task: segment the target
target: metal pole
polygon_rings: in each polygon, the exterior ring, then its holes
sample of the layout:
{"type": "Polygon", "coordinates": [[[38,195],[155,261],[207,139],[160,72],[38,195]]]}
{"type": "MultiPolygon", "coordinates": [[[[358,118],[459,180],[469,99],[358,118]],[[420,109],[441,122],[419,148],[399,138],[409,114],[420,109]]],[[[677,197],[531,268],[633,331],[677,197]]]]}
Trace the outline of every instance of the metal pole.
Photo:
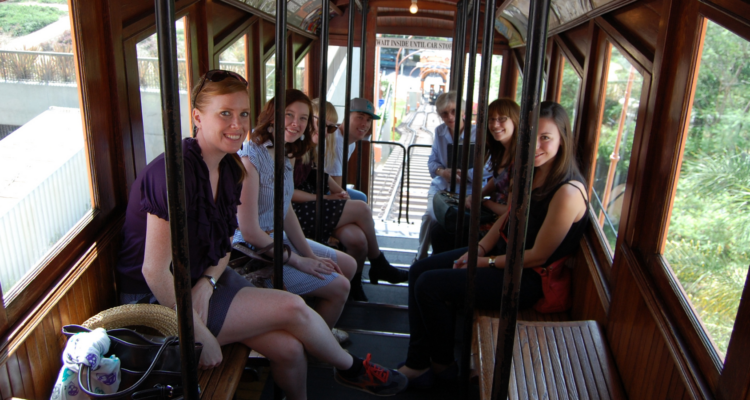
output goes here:
{"type": "Polygon", "coordinates": [[[550,0],[538,0],[531,3],[529,17],[526,60],[524,68],[524,81],[521,105],[521,117],[513,173],[512,195],[510,207],[512,212],[509,216],[509,242],[507,248],[496,352],[492,395],[492,399],[507,399],[516,329],[518,298],[523,268],[523,264],[529,206],[532,188],[534,159],[539,112],[539,97],[543,74],[550,0]]]}
{"type": "MultiPolygon", "coordinates": [[[[366,33],[368,6],[368,0],[362,0],[362,21],[361,25],[360,60],[360,75],[359,73],[360,84],[359,97],[364,98],[365,96],[364,91],[364,87],[366,55],[366,33]]],[[[362,146],[361,141],[357,141],[357,165],[356,188],[357,190],[361,190],[361,177],[362,155],[362,146]]]]}
{"type": "MultiPolygon", "coordinates": [[[[465,198],[467,195],[467,184],[469,161],[469,151],[471,139],[471,123],[473,111],[473,99],[478,36],[478,32],[480,13],[480,5],[479,0],[474,0],[472,11],[472,25],[470,41],[469,62],[467,84],[467,95],[465,112],[464,112],[466,119],[464,123],[463,152],[461,156],[461,168],[463,175],[460,184],[458,211],[456,223],[456,247],[461,245],[463,238],[463,233],[465,205],[465,198]]],[[[486,132],[481,132],[477,129],[476,137],[483,136],[486,132]]],[[[460,115],[456,115],[456,121],[460,122],[460,115]]],[[[493,27],[493,22],[488,26],[493,27]]],[[[479,209],[474,210],[477,214],[479,209]]]]}
{"type": "MultiPolygon", "coordinates": [[[[471,208],[468,247],[469,255],[467,269],[467,293],[465,303],[464,339],[464,347],[462,353],[462,366],[467,374],[464,378],[468,381],[468,373],[471,351],[471,342],[473,323],[475,292],[475,282],[478,252],[480,216],[480,209],[482,200],[481,196],[473,195],[471,201],[471,208]]],[[[480,79],[478,95],[477,133],[475,143],[473,170],[472,193],[480,194],[482,187],[482,181],[484,165],[485,143],[488,115],[487,115],[489,92],[489,79],[480,79]]],[[[496,0],[486,0],[485,7],[485,12],[481,67],[480,72],[480,77],[489,77],[491,72],[491,66],[494,38],[494,24],[496,9],[496,0]]],[[[466,183],[462,181],[462,192],[466,183]]],[[[475,11],[474,16],[478,17],[479,13],[475,11]]],[[[472,39],[472,43],[477,42],[472,39]]]]}
{"type": "MultiPolygon", "coordinates": [[[[454,126],[454,130],[452,160],[452,167],[450,185],[450,193],[456,193],[456,175],[455,171],[458,164],[458,143],[460,136],[460,110],[463,97],[463,91],[465,59],[465,40],[460,39],[454,44],[456,47],[456,71],[455,75],[456,79],[455,89],[457,93],[456,108],[456,114],[454,126]]],[[[462,39],[467,21],[467,12],[468,0],[464,1],[460,1],[457,6],[460,22],[458,26],[459,32],[457,36],[462,39]]]]}
{"type": "Polygon", "coordinates": [[[342,180],[341,184],[343,189],[346,190],[347,179],[348,175],[348,167],[350,119],[351,85],[352,77],[353,55],[354,16],[356,9],[355,2],[350,2],[349,9],[347,48],[346,76],[345,93],[345,112],[342,157],[342,180]]]}
{"type": "Polygon", "coordinates": [[[168,208],[172,249],[172,261],[175,295],[177,310],[179,339],[181,354],[181,371],[185,400],[199,400],[198,379],[198,361],[195,354],[195,341],[192,309],[191,286],[184,173],[184,166],[182,148],[176,48],[175,11],[174,0],[155,0],[155,8],[160,71],[160,82],[165,150],[165,167],[167,179],[168,208]]]}
{"type": "Polygon", "coordinates": [[[457,9],[454,15],[454,36],[452,42],[451,68],[451,72],[449,90],[454,90],[456,86],[457,74],[457,66],[458,48],[457,44],[462,36],[460,33],[461,31],[461,23],[463,16],[462,8],[463,6],[463,0],[459,0],[457,4],[457,9]]]}
{"type": "Polygon", "coordinates": [[[273,280],[274,288],[279,290],[283,288],[283,259],[284,181],[285,161],[286,157],[285,150],[285,110],[286,78],[285,72],[287,66],[286,53],[286,0],[276,0],[276,24],[275,28],[276,52],[275,87],[274,108],[275,112],[274,147],[274,234],[274,276],[273,280]]]}
{"type": "Polygon", "coordinates": [[[322,243],[325,238],[322,238],[323,220],[323,206],[325,179],[325,152],[326,148],[325,143],[327,134],[326,119],[327,83],[327,72],[328,44],[330,0],[322,0],[321,16],[320,47],[320,63],[318,119],[318,137],[317,178],[316,203],[315,232],[315,237],[317,242],[322,243]]]}

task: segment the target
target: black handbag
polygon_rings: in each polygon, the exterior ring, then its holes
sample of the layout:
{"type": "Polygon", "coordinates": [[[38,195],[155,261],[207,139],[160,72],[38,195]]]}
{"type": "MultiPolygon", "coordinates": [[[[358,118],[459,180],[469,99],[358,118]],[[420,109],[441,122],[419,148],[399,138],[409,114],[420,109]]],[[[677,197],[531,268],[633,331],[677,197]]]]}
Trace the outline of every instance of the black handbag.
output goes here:
{"type": "MultiPolygon", "coordinates": [[[[178,338],[174,336],[162,337],[141,334],[130,329],[119,328],[106,331],[111,341],[109,350],[104,356],[116,355],[120,359],[121,365],[121,377],[120,390],[110,394],[99,394],[91,391],[91,375],[90,368],[84,364],[79,364],[79,372],[78,377],[79,387],[89,398],[107,400],[126,399],[141,400],[176,399],[182,396],[181,359],[178,338]]],[[[63,334],[69,338],[77,333],[92,331],[87,328],[76,325],[68,325],[63,327],[63,334]]],[[[195,344],[196,357],[200,357],[202,346],[199,342],[195,344]]]]}
{"type": "MultiPolygon", "coordinates": [[[[439,224],[449,233],[455,233],[458,210],[459,194],[452,193],[445,191],[441,191],[433,196],[433,210],[439,224]]],[[[498,216],[485,207],[481,207],[480,224],[492,223],[496,220],[498,216]]],[[[464,225],[464,229],[468,230],[468,223],[470,215],[470,210],[465,210],[464,225]]]]}

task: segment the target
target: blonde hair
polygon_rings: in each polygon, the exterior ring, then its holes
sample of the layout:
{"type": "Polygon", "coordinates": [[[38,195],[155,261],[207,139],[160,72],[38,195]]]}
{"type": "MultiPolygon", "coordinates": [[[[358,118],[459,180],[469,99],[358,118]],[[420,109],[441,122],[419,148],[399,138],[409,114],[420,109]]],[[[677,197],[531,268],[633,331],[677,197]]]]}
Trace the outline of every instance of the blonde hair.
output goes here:
{"type": "MultiPolygon", "coordinates": [[[[335,131],[333,134],[329,134],[325,131],[326,136],[325,151],[325,164],[332,165],[335,160],[335,131]]],[[[303,164],[316,163],[318,156],[318,146],[316,145],[302,157],[303,164]]],[[[338,121],[339,117],[334,105],[326,100],[326,120],[338,121]]],[[[319,116],[319,104],[320,100],[317,98],[311,101],[314,116],[319,116]]]]}

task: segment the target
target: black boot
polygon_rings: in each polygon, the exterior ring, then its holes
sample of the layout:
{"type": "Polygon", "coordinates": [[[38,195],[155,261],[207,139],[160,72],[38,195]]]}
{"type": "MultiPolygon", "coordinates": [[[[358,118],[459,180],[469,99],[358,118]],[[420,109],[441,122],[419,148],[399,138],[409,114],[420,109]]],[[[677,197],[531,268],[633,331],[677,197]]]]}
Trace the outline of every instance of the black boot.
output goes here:
{"type": "Polygon", "coordinates": [[[408,271],[403,270],[392,266],[387,260],[382,252],[376,259],[370,259],[370,265],[371,265],[369,274],[371,283],[377,285],[381,279],[391,283],[395,283],[406,282],[408,279],[408,271]]]}
{"type": "Polygon", "coordinates": [[[361,272],[359,272],[354,275],[351,282],[351,286],[348,298],[349,301],[354,301],[367,302],[369,301],[363,289],[361,278],[361,272]]]}

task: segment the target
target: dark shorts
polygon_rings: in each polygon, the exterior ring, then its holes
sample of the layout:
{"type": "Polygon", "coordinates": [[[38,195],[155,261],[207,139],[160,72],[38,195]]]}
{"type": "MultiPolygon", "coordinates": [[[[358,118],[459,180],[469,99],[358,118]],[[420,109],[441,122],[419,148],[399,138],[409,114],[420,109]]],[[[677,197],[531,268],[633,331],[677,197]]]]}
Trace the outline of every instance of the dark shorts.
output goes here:
{"type": "MultiPolygon", "coordinates": [[[[218,336],[225,320],[229,308],[236,294],[244,287],[254,287],[251,283],[238,274],[232,269],[227,267],[217,282],[217,287],[210,300],[207,321],[207,327],[214,336],[218,336]]],[[[159,304],[153,293],[133,294],[121,293],[120,298],[121,304],[129,304],[142,303],[159,304]]]]}

